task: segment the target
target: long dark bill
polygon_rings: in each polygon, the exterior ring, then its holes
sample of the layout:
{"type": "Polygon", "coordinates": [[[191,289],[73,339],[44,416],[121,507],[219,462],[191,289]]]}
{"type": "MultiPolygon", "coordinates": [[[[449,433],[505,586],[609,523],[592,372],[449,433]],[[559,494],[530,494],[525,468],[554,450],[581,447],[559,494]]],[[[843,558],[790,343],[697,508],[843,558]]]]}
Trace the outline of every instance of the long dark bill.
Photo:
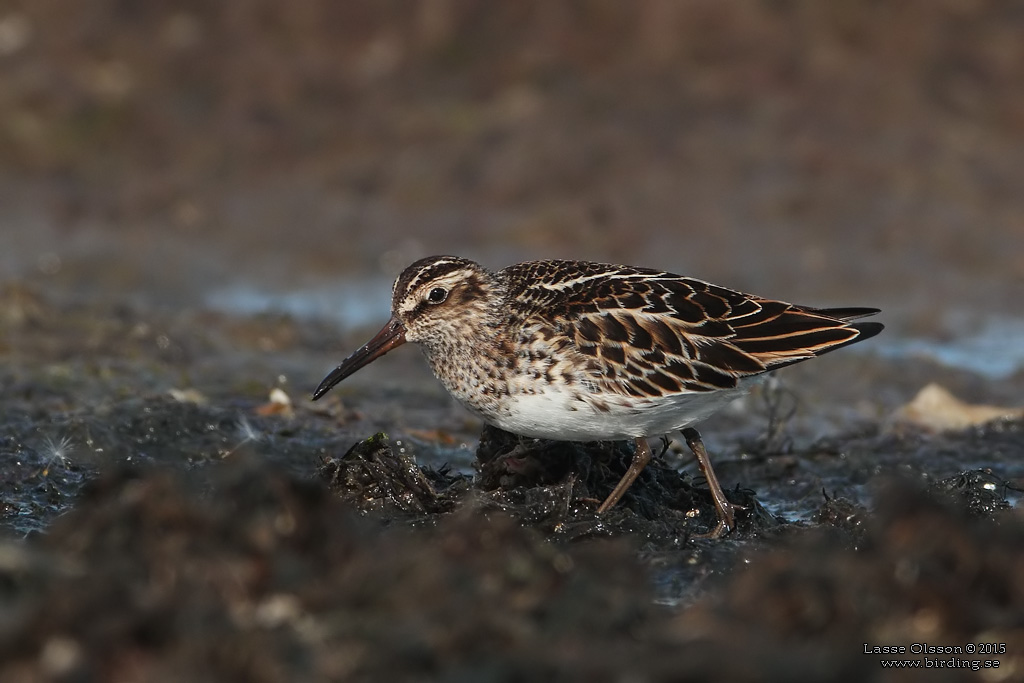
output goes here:
{"type": "Polygon", "coordinates": [[[404,325],[394,316],[372,339],[347,358],[324,378],[313,394],[312,399],[316,401],[337,384],[358,370],[384,354],[406,342],[404,325]]]}

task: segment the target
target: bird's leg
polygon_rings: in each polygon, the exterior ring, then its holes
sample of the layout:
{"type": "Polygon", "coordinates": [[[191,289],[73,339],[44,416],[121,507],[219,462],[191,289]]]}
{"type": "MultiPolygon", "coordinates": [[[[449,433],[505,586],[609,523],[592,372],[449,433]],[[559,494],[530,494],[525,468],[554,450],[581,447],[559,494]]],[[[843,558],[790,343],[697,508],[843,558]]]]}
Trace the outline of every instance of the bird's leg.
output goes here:
{"type": "Polygon", "coordinates": [[[646,438],[640,437],[635,440],[636,448],[630,465],[626,472],[611,493],[598,509],[598,514],[603,514],[618,502],[650,461],[652,456],[650,447],[646,438]]]}
{"type": "Polygon", "coordinates": [[[714,530],[707,533],[693,536],[695,538],[707,538],[716,539],[735,528],[734,512],[737,507],[728,501],[713,470],[709,457],[698,431],[692,428],[686,428],[682,430],[682,434],[688,446],[696,457],[699,467],[706,480],[716,508],[718,522],[714,530]]]}

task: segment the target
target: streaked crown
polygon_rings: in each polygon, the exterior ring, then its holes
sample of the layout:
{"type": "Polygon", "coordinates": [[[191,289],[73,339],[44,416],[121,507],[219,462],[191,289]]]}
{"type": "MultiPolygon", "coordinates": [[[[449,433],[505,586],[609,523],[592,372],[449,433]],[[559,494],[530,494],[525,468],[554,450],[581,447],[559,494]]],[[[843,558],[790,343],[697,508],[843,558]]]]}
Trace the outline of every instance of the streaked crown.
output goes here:
{"type": "Polygon", "coordinates": [[[500,295],[493,274],[471,260],[452,256],[433,256],[419,260],[408,267],[396,280],[393,288],[392,313],[405,327],[407,340],[431,347],[451,343],[453,339],[473,337],[473,330],[491,319],[494,308],[494,298],[500,295]]]}

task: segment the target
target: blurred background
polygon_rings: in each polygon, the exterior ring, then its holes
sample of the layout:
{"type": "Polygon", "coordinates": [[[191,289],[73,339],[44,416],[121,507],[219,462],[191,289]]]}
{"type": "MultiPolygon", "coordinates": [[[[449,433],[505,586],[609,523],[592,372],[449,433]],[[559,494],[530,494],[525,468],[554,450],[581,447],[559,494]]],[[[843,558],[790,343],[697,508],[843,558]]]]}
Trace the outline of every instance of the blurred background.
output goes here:
{"type": "Polygon", "coordinates": [[[245,314],[271,310],[362,329],[386,319],[391,279],[416,257],[446,252],[469,256],[496,268],[518,260],[553,257],[597,259],[663,268],[760,294],[815,305],[875,305],[889,328],[874,349],[892,357],[922,353],[996,380],[1020,375],[1024,362],[1024,190],[1024,4],[982,0],[682,2],[671,0],[570,2],[449,0],[333,2],[329,0],[201,2],[5,0],[0,7],[0,275],[62,301],[112,300],[165,309],[212,309],[245,314]]]}
{"type": "MultiPolygon", "coordinates": [[[[78,0],[0,0],[0,678],[6,680],[421,680],[424,672],[466,680],[556,679],[600,680],[629,661],[631,680],[770,680],[883,678],[858,643],[1010,644],[1002,681],[1021,671],[1020,517],[1024,467],[1024,3],[1018,0],[78,0]],[[766,516],[723,543],[687,543],[680,509],[647,526],[646,494],[621,518],[594,519],[573,475],[552,488],[490,499],[459,478],[443,493],[469,514],[412,506],[446,475],[412,478],[404,454],[443,472],[472,475],[481,423],[454,403],[411,347],[397,350],[312,403],[308,398],[320,379],[389,317],[391,281],[414,259],[437,252],[464,255],[495,269],[523,259],[584,258],[663,268],[761,295],[814,306],[877,306],[887,329],[876,338],[783,372],[700,426],[720,479],[792,524],[766,527],[766,516]],[[971,523],[936,506],[949,494],[970,503],[971,523]],[[363,441],[347,479],[326,466],[363,441]],[[367,455],[366,438],[386,429],[393,450],[367,455]],[[897,477],[930,486],[930,494],[879,485],[897,477]],[[496,508],[543,532],[522,535],[496,508]],[[608,535],[624,542],[562,546],[608,535]],[[318,493],[328,479],[345,504],[318,493]]],[[[701,477],[688,448],[666,442],[665,463],[701,477]]]]}

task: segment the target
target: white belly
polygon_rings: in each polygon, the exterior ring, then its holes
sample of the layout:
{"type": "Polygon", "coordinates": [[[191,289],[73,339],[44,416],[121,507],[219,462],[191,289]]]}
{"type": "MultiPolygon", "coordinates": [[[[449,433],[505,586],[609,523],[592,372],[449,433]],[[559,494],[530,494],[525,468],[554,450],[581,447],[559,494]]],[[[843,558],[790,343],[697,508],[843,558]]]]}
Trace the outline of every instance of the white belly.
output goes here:
{"type": "Polygon", "coordinates": [[[543,393],[511,395],[505,398],[500,409],[493,414],[483,416],[486,421],[509,432],[529,437],[573,441],[616,440],[660,435],[684,428],[704,419],[747,392],[753,382],[749,381],[734,389],[705,392],[684,393],[656,399],[640,399],[622,396],[581,396],[576,392],[547,390],[543,393]]]}

